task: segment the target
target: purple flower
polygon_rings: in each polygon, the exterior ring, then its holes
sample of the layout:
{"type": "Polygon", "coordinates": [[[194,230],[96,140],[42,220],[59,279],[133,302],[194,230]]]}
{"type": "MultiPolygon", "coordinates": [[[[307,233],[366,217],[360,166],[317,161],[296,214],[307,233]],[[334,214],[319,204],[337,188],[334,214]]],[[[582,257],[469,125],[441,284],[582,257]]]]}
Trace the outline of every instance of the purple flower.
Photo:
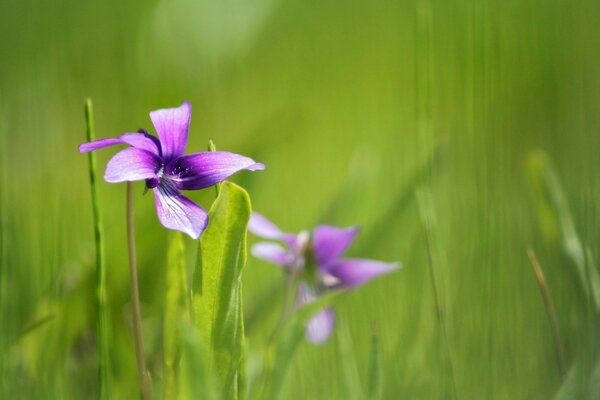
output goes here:
{"type": "Polygon", "coordinates": [[[158,135],[158,139],[144,131],[133,133],[126,133],[117,138],[108,138],[80,144],[79,152],[88,152],[119,144],[128,144],[130,147],[120,151],[108,162],[104,176],[105,180],[112,183],[145,180],[147,188],[153,189],[158,217],[162,225],[169,229],[179,230],[197,240],[208,223],[208,216],[204,209],[179,192],[182,190],[193,190],[206,188],[222,181],[238,171],[245,169],[253,171],[264,169],[264,165],[249,158],[233,153],[217,151],[213,152],[204,152],[184,155],[191,116],[191,104],[187,101],[177,108],[163,109],[150,112],[150,117],[158,135]]]}
{"type": "MultiPolygon", "coordinates": [[[[311,234],[307,231],[303,231],[296,235],[284,232],[263,216],[254,211],[249,224],[249,230],[256,235],[266,239],[282,241],[284,245],[273,242],[259,242],[252,247],[252,254],[256,257],[281,266],[288,274],[295,270],[300,273],[301,280],[298,289],[297,306],[311,302],[328,290],[337,289],[350,289],[359,286],[380,275],[399,268],[400,263],[389,263],[365,259],[341,258],[351,244],[358,232],[358,227],[342,228],[326,225],[318,225],[311,234]]],[[[332,308],[326,308],[312,317],[307,326],[306,336],[313,343],[322,343],[328,339],[334,326],[334,314],[332,308]]]]}

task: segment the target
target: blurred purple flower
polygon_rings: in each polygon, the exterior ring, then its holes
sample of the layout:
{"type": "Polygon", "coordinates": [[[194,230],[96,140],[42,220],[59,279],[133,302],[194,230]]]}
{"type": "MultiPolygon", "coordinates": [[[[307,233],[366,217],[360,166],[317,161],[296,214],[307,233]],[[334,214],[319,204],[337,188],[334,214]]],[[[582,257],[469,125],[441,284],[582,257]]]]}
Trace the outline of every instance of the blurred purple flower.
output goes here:
{"type": "MultiPolygon", "coordinates": [[[[296,235],[284,232],[260,214],[254,212],[250,218],[249,231],[262,238],[282,241],[284,245],[272,242],[259,242],[252,247],[252,254],[256,257],[281,266],[289,273],[297,268],[301,269],[301,281],[298,287],[298,295],[296,303],[298,307],[314,300],[328,290],[337,289],[350,289],[359,286],[380,275],[394,270],[400,267],[400,263],[389,263],[366,259],[341,258],[351,244],[358,232],[358,227],[342,228],[326,225],[318,225],[311,234],[307,231],[303,231],[296,235]]],[[[323,343],[330,337],[334,324],[334,314],[332,308],[326,308],[312,317],[307,326],[306,337],[314,343],[323,343]]]]}
{"type": "Polygon", "coordinates": [[[131,181],[145,180],[147,188],[153,189],[158,217],[162,225],[169,229],[181,231],[197,240],[208,223],[208,216],[204,209],[182,194],[178,190],[193,190],[206,188],[222,181],[237,172],[244,169],[253,171],[264,169],[264,165],[249,158],[233,153],[217,151],[184,155],[187,143],[191,114],[191,104],[186,101],[180,107],[151,111],[150,117],[158,135],[158,139],[144,131],[133,133],[126,133],[117,138],[108,138],[80,144],[79,152],[88,152],[119,144],[127,144],[131,146],[120,151],[108,162],[104,176],[105,180],[112,183],[131,181]]]}

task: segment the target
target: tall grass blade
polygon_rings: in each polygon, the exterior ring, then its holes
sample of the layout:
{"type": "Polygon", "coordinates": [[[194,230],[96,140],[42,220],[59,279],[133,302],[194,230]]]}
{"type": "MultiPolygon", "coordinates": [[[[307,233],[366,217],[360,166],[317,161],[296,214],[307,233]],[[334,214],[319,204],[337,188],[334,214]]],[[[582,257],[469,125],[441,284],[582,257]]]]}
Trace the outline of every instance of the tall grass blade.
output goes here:
{"type": "Polygon", "coordinates": [[[431,218],[434,210],[430,193],[424,189],[420,189],[417,193],[417,198],[425,232],[427,248],[428,263],[431,280],[431,285],[433,293],[439,327],[442,336],[443,344],[446,356],[449,377],[452,385],[453,398],[458,400],[458,395],[455,374],[455,369],[452,354],[450,347],[446,325],[444,308],[439,291],[439,287],[435,264],[437,258],[434,253],[438,254],[437,248],[434,244],[433,239],[431,218]]]}
{"type": "Polygon", "coordinates": [[[382,400],[382,364],[380,343],[377,334],[374,334],[372,338],[368,365],[367,378],[367,399],[372,400],[382,400]]]}
{"type": "Polygon", "coordinates": [[[555,350],[557,358],[557,362],[560,374],[564,376],[566,369],[566,360],[561,338],[560,336],[559,327],[553,300],[542,269],[536,256],[532,249],[528,249],[527,253],[532,267],[536,276],[536,277],[548,316],[550,322],[555,346],[555,350]]]}
{"type": "Polygon", "coordinates": [[[360,377],[356,359],[355,351],[360,348],[353,343],[347,322],[341,326],[337,326],[337,341],[339,353],[338,360],[343,360],[340,366],[343,384],[343,388],[342,397],[349,400],[362,399],[363,388],[361,386],[360,377]]]}
{"type": "Polygon", "coordinates": [[[547,155],[539,150],[530,154],[528,160],[528,167],[530,179],[534,192],[538,214],[542,230],[548,240],[552,240],[558,235],[563,250],[574,266],[579,277],[582,289],[589,297],[597,312],[600,311],[600,274],[589,250],[584,244],[578,234],[564,192],[557,175],[547,155]]]}
{"type": "Polygon", "coordinates": [[[182,347],[179,326],[183,323],[190,323],[189,313],[190,313],[186,265],[185,266],[184,243],[181,232],[174,232],[169,246],[166,270],[166,297],[165,301],[163,346],[164,350],[163,359],[163,367],[165,383],[165,399],[176,399],[180,397],[178,391],[179,386],[178,381],[179,365],[182,353],[182,347]]]}
{"type": "MultiPolygon", "coordinates": [[[[184,399],[191,399],[214,400],[221,399],[216,390],[216,380],[210,365],[208,358],[208,352],[197,329],[189,323],[183,322],[178,325],[180,335],[182,348],[181,367],[179,377],[179,398],[184,399]]],[[[165,395],[165,399],[170,399],[165,395]]]]}
{"type": "MultiPolygon", "coordinates": [[[[88,152],[88,161],[89,175],[91,190],[92,205],[94,224],[94,235],[96,254],[95,262],[96,264],[96,291],[97,313],[96,331],[98,346],[98,399],[110,399],[110,367],[109,344],[108,311],[106,289],[106,273],[104,239],[104,233],[102,221],[101,206],[98,199],[97,188],[96,156],[94,152],[88,152]]],[[[87,141],[95,141],[94,124],[92,102],[90,98],[87,98],[84,103],[84,111],[86,123],[86,137],[87,141]]]]}

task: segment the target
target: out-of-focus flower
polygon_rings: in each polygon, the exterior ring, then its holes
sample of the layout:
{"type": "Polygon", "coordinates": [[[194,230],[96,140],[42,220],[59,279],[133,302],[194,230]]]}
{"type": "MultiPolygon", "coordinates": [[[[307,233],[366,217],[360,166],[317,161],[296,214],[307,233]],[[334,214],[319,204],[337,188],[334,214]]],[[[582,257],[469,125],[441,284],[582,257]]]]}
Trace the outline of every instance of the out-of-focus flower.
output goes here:
{"type": "MultiPolygon", "coordinates": [[[[259,242],[252,247],[252,254],[256,257],[283,267],[289,275],[295,270],[300,278],[297,295],[296,306],[300,306],[315,300],[329,289],[349,289],[359,286],[380,275],[394,270],[400,267],[400,263],[391,263],[365,259],[341,258],[351,244],[358,232],[358,227],[342,228],[326,225],[318,225],[312,233],[303,231],[296,235],[284,232],[260,214],[253,212],[248,229],[256,235],[266,239],[281,241],[284,245],[274,242],[259,242]]],[[[315,343],[325,342],[330,336],[333,329],[335,317],[332,308],[326,308],[313,316],[308,323],[306,335],[309,340],[315,343]]]]}
{"type": "Polygon", "coordinates": [[[181,231],[197,240],[208,223],[208,215],[204,209],[178,191],[202,189],[217,184],[237,172],[244,169],[253,171],[264,169],[264,165],[241,155],[221,151],[196,153],[184,155],[187,143],[191,114],[191,103],[185,102],[177,108],[162,109],[150,112],[150,117],[158,135],[158,139],[144,131],[133,133],[126,133],[117,138],[108,138],[80,144],[79,152],[88,152],[119,144],[126,144],[130,146],[116,154],[107,164],[104,179],[108,182],[115,183],[119,182],[145,180],[147,188],[153,189],[158,217],[162,225],[169,229],[181,231]]]}

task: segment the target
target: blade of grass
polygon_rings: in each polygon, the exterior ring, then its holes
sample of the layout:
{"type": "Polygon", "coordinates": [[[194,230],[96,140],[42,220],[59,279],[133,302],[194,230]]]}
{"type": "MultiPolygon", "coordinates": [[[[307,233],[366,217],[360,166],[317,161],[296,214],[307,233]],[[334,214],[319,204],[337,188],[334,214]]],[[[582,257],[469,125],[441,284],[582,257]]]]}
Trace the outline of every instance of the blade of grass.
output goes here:
{"type": "Polygon", "coordinates": [[[343,386],[342,398],[349,400],[362,398],[363,389],[360,383],[360,377],[356,361],[355,350],[360,348],[354,345],[347,323],[337,325],[337,341],[339,354],[338,359],[343,361],[340,367],[342,375],[343,386]]]}
{"type": "Polygon", "coordinates": [[[24,338],[28,335],[34,332],[48,323],[55,319],[55,315],[51,314],[41,318],[28,325],[10,342],[2,348],[0,350],[0,359],[4,357],[4,356],[12,347],[16,345],[24,338]]]}
{"type": "Polygon", "coordinates": [[[565,195],[557,174],[546,154],[540,151],[534,151],[528,156],[528,168],[531,182],[536,200],[539,219],[542,226],[542,232],[547,236],[548,240],[552,240],[558,230],[563,251],[568,256],[575,268],[579,277],[582,288],[595,308],[596,312],[600,311],[600,276],[590,252],[578,235],[565,195]]]}
{"type": "Polygon", "coordinates": [[[564,376],[566,371],[566,365],[564,349],[562,345],[556,313],[553,301],[543,271],[535,254],[532,249],[528,249],[527,252],[530,262],[535,274],[536,278],[543,300],[550,323],[553,336],[558,368],[561,376],[564,376]]]}
{"type": "Polygon", "coordinates": [[[368,363],[367,380],[367,399],[372,400],[380,400],[382,397],[382,364],[380,344],[377,334],[373,334],[372,339],[369,359],[368,363]]]}
{"type": "Polygon", "coordinates": [[[438,322],[441,333],[447,361],[448,371],[452,386],[453,399],[458,399],[457,389],[454,364],[449,342],[446,324],[443,304],[440,296],[435,265],[434,248],[431,221],[430,216],[433,212],[433,207],[430,195],[422,189],[417,191],[417,197],[420,211],[424,226],[427,249],[428,265],[431,279],[430,281],[432,289],[438,322]]]}
{"type": "MultiPolygon", "coordinates": [[[[98,198],[97,189],[96,156],[94,152],[89,152],[88,157],[89,177],[90,181],[94,227],[94,235],[96,254],[95,262],[96,264],[96,293],[97,313],[96,332],[98,344],[98,383],[99,387],[98,394],[98,399],[106,399],[110,398],[110,365],[109,346],[110,340],[108,334],[108,313],[106,289],[106,270],[105,261],[104,238],[100,203],[98,198]]],[[[92,102],[90,98],[86,98],[84,105],[84,111],[86,123],[86,137],[87,141],[95,141],[94,124],[92,102]]]]}
{"type": "Polygon", "coordinates": [[[165,384],[165,399],[176,399],[180,397],[178,391],[179,386],[178,382],[179,364],[182,352],[182,347],[179,329],[181,320],[189,324],[189,301],[183,238],[181,232],[174,232],[169,246],[166,271],[166,293],[164,317],[164,330],[163,345],[164,349],[163,360],[163,365],[165,384]]]}
{"type": "MultiPolygon", "coordinates": [[[[207,350],[198,331],[189,323],[182,322],[178,328],[180,333],[183,353],[182,356],[179,384],[179,388],[180,398],[187,399],[192,399],[213,400],[220,399],[215,388],[215,378],[212,370],[209,366],[207,350]]],[[[166,396],[165,399],[170,399],[166,396]]]]}

